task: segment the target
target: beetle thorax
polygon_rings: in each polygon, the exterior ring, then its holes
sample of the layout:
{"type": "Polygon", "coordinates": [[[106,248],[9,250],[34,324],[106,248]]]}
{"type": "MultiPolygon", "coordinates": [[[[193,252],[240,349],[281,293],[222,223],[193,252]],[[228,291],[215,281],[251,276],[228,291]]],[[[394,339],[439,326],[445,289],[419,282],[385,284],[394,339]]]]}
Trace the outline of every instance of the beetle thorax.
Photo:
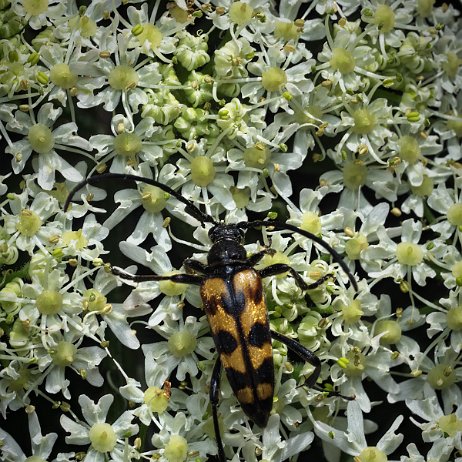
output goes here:
{"type": "Polygon", "coordinates": [[[242,244],[233,239],[221,239],[213,244],[208,254],[208,264],[213,266],[216,265],[224,265],[235,262],[240,262],[245,261],[246,257],[246,251],[242,244]]]}

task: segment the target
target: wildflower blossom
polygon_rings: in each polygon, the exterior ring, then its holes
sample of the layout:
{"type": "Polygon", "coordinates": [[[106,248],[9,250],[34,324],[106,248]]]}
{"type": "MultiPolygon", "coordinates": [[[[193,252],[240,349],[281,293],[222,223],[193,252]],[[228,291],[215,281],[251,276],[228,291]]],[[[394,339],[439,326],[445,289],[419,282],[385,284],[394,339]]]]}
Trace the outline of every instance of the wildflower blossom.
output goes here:
{"type": "Polygon", "coordinates": [[[67,433],[66,440],[69,444],[86,445],[89,449],[84,459],[99,461],[104,461],[107,454],[115,460],[123,461],[123,455],[127,450],[130,451],[130,446],[127,447],[126,439],[138,432],[138,425],[132,424],[133,416],[132,412],[128,411],[123,412],[113,424],[109,424],[106,420],[109,409],[114,399],[112,395],[105,395],[96,403],[92,401],[85,395],[79,396],[79,404],[85,421],[76,421],[62,414],[60,421],[62,426],[67,433]]]}
{"type": "Polygon", "coordinates": [[[14,132],[24,135],[24,139],[9,144],[6,151],[13,156],[12,163],[13,170],[16,174],[21,172],[33,151],[37,153],[37,162],[38,182],[41,187],[46,190],[52,189],[55,179],[55,174],[58,170],[66,179],[77,182],[83,179],[82,175],[62,157],[57,154],[56,149],[64,150],[75,147],[83,151],[89,151],[89,142],[75,134],[77,127],[75,123],[62,124],[53,130],[51,128],[62,112],[61,108],[54,108],[51,103],[47,103],[39,108],[37,115],[32,117],[21,111],[16,112],[14,121],[10,122],[8,128],[14,132]]]}
{"type": "Polygon", "coordinates": [[[26,456],[19,445],[10,434],[1,429],[0,430],[0,437],[3,443],[0,452],[2,455],[2,459],[6,462],[21,461],[21,462],[33,460],[46,460],[50,455],[53,449],[54,444],[58,437],[57,433],[49,433],[45,435],[42,435],[41,427],[36,412],[30,412],[28,416],[28,427],[30,438],[32,454],[29,458],[26,456]]]}

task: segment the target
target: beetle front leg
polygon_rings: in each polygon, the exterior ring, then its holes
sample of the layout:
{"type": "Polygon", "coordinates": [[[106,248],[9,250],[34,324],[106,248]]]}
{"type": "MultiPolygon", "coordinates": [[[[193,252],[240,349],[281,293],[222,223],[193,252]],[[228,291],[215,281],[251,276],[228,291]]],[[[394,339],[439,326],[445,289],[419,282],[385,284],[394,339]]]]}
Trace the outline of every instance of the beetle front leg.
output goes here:
{"type": "Polygon", "coordinates": [[[127,280],[135,282],[154,281],[162,281],[169,280],[176,283],[191,284],[200,285],[203,279],[201,276],[183,273],[170,275],[157,275],[153,274],[149,275],[134,275],[126,272],[116,267],[112,267],[111,272],[115,275],[127,280]]]}
{"type": "Polygon", "coordinates": [[[219,389],[220,391],[221,363],[220,358],[218,357],[214,366],[211,378],[210,387],[210,400],[212,408],[212,412],[214,429],[216,441],[218,449],[218,458],[220,462],[226,462],[223,444],[220,431],[218,417],[219,389]]]}
{"type": "Polygon", "coordinates": [[[185,269],[187,274],[203,274],[201,275],[207,274],[208,270],[208,266],[205,264],[197,260],[191,259],[188,259],[184,260],[183,265],[185,269]]]}
{"type": "Polygon", "coordinates": [[[283,343],[300,358],[305,362],[309,363],[315,368],[313,373],[310,376],[304,383],[309,387],[313,387],[315,384],[320,374],[321,368],[321,363],[319,359],[313,352],[308,349],[304,347],[298,342],[275,331],[271,331],[271,335],[274,339],[283,343]]]}
{"type": "Polygon", "coordinates": [[[275,254],[276,252],[275,250],[269,247],[267,247],[260,251],[251,255],[252,256],[248,257],[247,262],[250,266],[254,266],[261,261],[261,260],[265,255],[269,255],[271,256],[275,254]]]}
{"type": "Polygon", "coordinates": [[[263,278],[288,272],[291,274],[297,284],[303,291],[312,290],[319,286],[327,280],[332,277],[332,274],[328,274],[323,276],[313,283],[307,284],[303,279],[298,272],[288,265],[286,264],[280,263],[271,265],[263,269],[259,270],[259,275],[263,278]]]}

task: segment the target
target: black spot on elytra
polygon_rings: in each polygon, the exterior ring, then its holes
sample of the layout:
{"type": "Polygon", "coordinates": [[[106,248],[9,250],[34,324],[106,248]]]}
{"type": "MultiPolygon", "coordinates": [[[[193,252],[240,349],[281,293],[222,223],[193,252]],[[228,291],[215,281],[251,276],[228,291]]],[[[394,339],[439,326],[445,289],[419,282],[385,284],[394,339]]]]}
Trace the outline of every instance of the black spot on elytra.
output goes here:
{"type": "Polygon", "coordinates": [[[231,333],[224,330],[220,330],[215,334],[215,338],[219,352],[226,354],[230,354],[236,349],[238,345],[237,341],[231,333]]]}
{"type": "Polygon", "coordinates": [[[236,391],[252,385],[251,381],[251,377],[247,374],[242,373],[236,370],[231,367],[225,368],[225,369],[230,385],[235,393],[236,391]]]}
{"type": "Polygon", "coordinates": [[[262,301],[263,295],[263,291],[262,287],[261,280],[255,283],[253,288],[254,290],[252,296],[253,294],[253,299],[256,304],[260,304],[262,301]]]}
{"type": "Polygon", "coordinates": [[[274,384],[274,369],[273,356],[265,358],[265,359],[260,366],[255,372],[255,375],[258,379],[258,383],[267,383],[274,384]]]}
{"type": "Polygon", "coordinates": [[[263,400],[257,400],[256,402],[249,404],[244,403],[240,405],[248,418],[261,428],[265,428],[267,424],[272,407],[273,403],[273,397],[263,400]]]}
{"type": "Polygon", "coordinates": [[[258,322],[251,327],[248,337],[248,341],[250,345],[261,348],[265,344],[269,342],[271,338],[269,327],[269,325],[258,322]]]}
{"type": "Polygon", "coordinates": [[[228,280],[227,289],[222,295],[221,299],[223,308],[224,308],[225,312],[233,316],[239,316],[245,308],[246,303],[245,294],[240,290],[234,290],[232,285],[228,280]]]}

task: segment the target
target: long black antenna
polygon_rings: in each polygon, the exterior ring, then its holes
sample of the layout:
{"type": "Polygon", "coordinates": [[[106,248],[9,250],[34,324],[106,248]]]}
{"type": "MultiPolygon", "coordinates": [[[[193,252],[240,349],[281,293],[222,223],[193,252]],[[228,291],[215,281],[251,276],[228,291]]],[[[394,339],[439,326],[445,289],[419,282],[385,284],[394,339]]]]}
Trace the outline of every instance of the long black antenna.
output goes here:
{"type": "Polygon", "coordinates": [[[202,223],[213,223],[215,226],[217,223],[211,216],[203,212],[191,202],[176,191],[164,184],[153,179],[130,174],[110,173],[104,173],[106,174],[97,175],[87,178],[76,185],[70,192],[64,204],[64,210],[66,212],[75,194],[83,187],[88,184],[92,185],[110,179],[115,179],[126,182],[131,181],[137,181],[152,185],[157,187],[176,198],[179,201],[186,205],[185,211],[202,223]]]}
{"type": "Polygon", "coordinates": [[[341,267],[348,277],[356,292],[359,291],[356,279],[349,269],[345,262],[338,252],[335,250],[321,238],[309,232],[287,223],[278,222],[277,220],[256,220],[254,221],[237,223],[236,226],[245,229],[265,226],[266,227],[272,227],[278,230],[287,230],[298,233],[312,240],[321,246],[331,254],[333,258],[341,267]]]}
{"type": "MultiPolygon", "coordinates": [[[[66,212],[76,192],[88,184],[92,185],[110,179],[117,179],[124,182],[133,181],[137,181],[152,185],[157,187],[169,194],[185,205],[185,211],[202,223],[211,223],[216,226],[219,225],[211,216],[203,212],[190,201],[168,186],[153,179],[130,174],[110,173],[104,174],[92,176],[78,183],[69,193],[63,207],[66,212]]],[[[288,223],[283,223],[276,220],[255,220],[248,222],[245,221],[235,224],[236,228],[246,229],[260,227],[271,227],[278,230],[287,230],[298,233],[317,243],[331,254],[333,258],[341,267],[348,277],[355,290],[358,291],[357,281],[351,272],[340,254],[322,239],[311,233],[288,223]]]]}

